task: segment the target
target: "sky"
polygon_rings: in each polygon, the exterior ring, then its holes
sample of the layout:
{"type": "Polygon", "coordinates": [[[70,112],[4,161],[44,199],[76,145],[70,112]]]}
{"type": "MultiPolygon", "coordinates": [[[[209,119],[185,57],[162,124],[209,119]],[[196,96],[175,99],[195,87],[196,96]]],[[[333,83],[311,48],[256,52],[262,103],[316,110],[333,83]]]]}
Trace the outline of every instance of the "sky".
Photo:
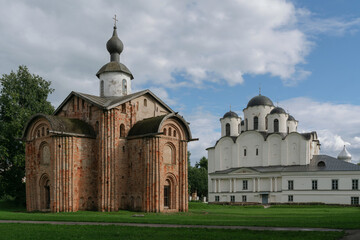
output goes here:
{"type": "Polygon", "coordinates": [[[18,69],[18,65],[26,65],[31,72],[51,81],[55,91],[48,99],[57,108],[71,91],[99,95],[99,81],[94,74],[110,60],[105,45],[112,34],[115,13],[118,20],[118,34],[125,47],[119,60],[128,67],[135,77],[132,83],[133,92],[145,89],[149,89],[185,118],[190,124],[193,137],[200,140],[189,144],[192,165],[207,154],[206,148],[213,146],[220,137],[220,119],[230,108],[241,116],[249,100],[258,94],[261,86],[261,94],[267,96],[278,106],[282,107],[299,121],[298,132],[317,131],[321,144],[321,153],[336,157],[345,144],[355,163],[360,161],[360,47],[360,0],[222,0],[199,0],[195,1],[145,0],[108,1],[100,0],[59,1],[37,0],[0,0],[0,74],[7,74],[18,69]]]}

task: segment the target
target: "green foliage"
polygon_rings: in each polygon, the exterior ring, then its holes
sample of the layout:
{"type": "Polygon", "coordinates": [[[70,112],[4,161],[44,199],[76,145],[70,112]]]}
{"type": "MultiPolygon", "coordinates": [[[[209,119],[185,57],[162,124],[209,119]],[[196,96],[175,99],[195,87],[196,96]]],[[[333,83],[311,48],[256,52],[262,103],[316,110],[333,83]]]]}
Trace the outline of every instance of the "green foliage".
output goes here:
{"type": "Polygon", "coordinates": [[[25,124],[33,114],[40,113],[51,114],[54,109],[52,105],[47,100],[48,95],[54,91],[50,86],[51,82],[45,80],[37,75],[31,74],[26,66],[19,66],[18,71],[7,74],[3,74],[0,80],[0,170],[0,197],[6,194],[14,197],[19,201],[24,201],[25,197],[25,184],[21,182],[25,175],[25,146],[24,142],[20,140],[25,124]]]}
{"type": "Polygon", "coordinates": [[[188,184],[189,192],[192,193],[197,192],[197,195],[201,197],[206,196],[207,196],[208,190],[208,176],[207,169],[208,161],[206,157],[202,157],[199,162],[196,162],[195,167],[191,167],[189,163],[188,170],[188,184]]]}

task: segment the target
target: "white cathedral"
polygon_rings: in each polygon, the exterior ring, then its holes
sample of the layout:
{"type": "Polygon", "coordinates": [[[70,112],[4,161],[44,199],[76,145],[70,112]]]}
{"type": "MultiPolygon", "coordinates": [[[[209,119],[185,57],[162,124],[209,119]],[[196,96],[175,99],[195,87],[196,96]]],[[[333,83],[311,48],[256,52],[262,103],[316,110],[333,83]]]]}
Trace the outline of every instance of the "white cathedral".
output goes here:
{"type": "Polygon", "coordinates": [[[251,99],[244,111],[244,121],[235,112],[229,111],[220,119],[221,125],[221,137],[213,147],[208,148],[208,191],[209,202],[239,202],[268,204],[269,203],[315,203],[338,204],[349,204],[358,205],[360,193],[359,188],[360,166],[351,163],[351,156],[345,147],[337,158],[325,155],[320,155],[320,144],[316,132],[302,133],[297,132],[298,121],[279,107],[275,107],[272,101],[267,97],[259,94],[251,99]]]}

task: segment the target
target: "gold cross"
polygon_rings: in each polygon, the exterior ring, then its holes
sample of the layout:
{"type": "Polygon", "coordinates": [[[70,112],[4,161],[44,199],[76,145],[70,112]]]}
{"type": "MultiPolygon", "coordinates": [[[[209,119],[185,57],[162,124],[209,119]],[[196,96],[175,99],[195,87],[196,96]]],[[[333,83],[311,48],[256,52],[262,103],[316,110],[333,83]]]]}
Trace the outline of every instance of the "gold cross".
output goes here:
{"type": "Polygon", "coordinates": [[[116,18],[116,13],[114,19],[113,17],[114,21],[114,27],[116,27],[116,23],[118,20],[116,18]]]}

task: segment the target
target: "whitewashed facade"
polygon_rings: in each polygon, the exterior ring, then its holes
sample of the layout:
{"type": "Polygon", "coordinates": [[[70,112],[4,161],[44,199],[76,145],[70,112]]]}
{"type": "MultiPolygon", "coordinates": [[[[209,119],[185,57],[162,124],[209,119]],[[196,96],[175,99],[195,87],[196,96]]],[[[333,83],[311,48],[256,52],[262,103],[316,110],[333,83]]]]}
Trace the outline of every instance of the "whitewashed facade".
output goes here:
{"type": "Polygon", "coordinates": [[[286,203],[290,202],[299,203],[354,204],[359,204],[360,191],[359,190],[360,166],[350,163],[351,156],[345,149],[339,154],[338,159],[324,155],[320,155],[320,144],[316,132],[304,133],[297,133],[298,121],[279,107],[275,107],[269,98],[260,95],[251,99],[244,111],[244,121],[235,113],[231,111],[227,113],[220,119],[222,136],[213,147],[208,148],[208,180],[209,202],[252,202],[265,204],[272,203],[286,203]]]}

